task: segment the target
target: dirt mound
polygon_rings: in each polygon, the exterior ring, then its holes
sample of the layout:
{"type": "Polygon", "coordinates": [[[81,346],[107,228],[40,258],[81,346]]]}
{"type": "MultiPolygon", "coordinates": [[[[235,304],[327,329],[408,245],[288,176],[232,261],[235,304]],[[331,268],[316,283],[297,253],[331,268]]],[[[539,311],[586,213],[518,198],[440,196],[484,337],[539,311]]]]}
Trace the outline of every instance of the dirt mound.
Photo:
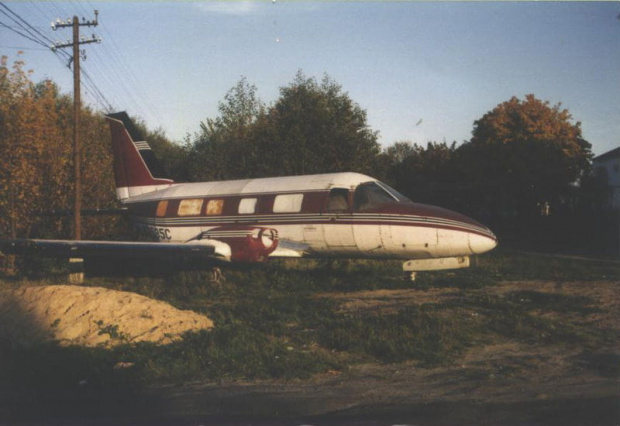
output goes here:
{"type": "Polygon", "coordinates": [[[162,344],[166,344],[179,339],[180,335],[188,331],[213,328],[213,323],[209,318],[191,311],[184,311],[177,309],[166,303],[150,299],[133,293],[111,290],[103,288],[56,285],[57,286],[30,287],[0,292],[0,339],[7,339],[15,343],[28,343],[44,340],[58,340],[62,345],[106,346],[147,341],[162,344]]]}

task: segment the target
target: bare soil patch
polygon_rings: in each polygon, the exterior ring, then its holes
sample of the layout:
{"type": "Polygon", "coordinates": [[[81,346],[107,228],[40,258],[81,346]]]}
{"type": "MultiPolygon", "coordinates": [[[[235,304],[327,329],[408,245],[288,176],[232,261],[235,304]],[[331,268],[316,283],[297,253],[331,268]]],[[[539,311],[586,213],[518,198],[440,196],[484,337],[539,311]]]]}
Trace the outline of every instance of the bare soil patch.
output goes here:
{"type": "Polygon", "coordinates": [[[179,310],[166,303],[132,293],[97,287],[85,287],[62,285],[29,287],[0,292],[0,337],[11,341],[25,343],[43,340],[58,340],[62,345],[105,346],[146,341],[164,344],[179,339],[182,334],[189,331],[213,328],[213,322],[208,318],[195,312],[179,310]]]}
{"type": "Polygon", "coordinates": [[[413,289],[405,289],[391,290],[383,289],[344,293],[338,293],[322,294],[317,297],[333,299],[339,302],[339,310],[342,312],[360,312],[371,311],[385,313],[396,312],[404,306],[419,306],[430,303],[439,303],[456,298],[459,294],[458,290],[451,288],[434,288],[425,290],[413,289]]]}

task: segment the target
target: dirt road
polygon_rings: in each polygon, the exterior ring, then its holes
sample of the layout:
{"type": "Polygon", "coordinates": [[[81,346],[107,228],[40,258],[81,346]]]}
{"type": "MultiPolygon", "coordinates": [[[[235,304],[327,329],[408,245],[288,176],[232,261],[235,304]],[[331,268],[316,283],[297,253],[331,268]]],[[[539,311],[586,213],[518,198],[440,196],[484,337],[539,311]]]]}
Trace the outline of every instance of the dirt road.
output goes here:
{"type": "MultiPolygon", "coordinates": [[[[448,368],[419,368],[413,363],[382,365],[357,365],[344,372],[329,372],[310,381],[200,384],[152,389],[150,396],[160,401],[161,415],[166,418],[189,421],[198,419],[205,424],[234,423],[252,420],[252,424],[352,424],[470,425],[620,425],[620,351],[617,345],[586,349],[578,346],[556,345],[533,345],[511,341],[476,346],[459,356],[457,362],[448,368]]],[[[612,329],[620,337],[620,283],[612,281],[590,282],[507,282],[483,291],[500,294],[517,290],[585,296],[595,301],[600,308],[580,316],[582,323],[612,329]]],[[[395,304],[437,303],[454,297],[456,291],[448,289],[369,291],[331,296],[340,299],[343,310],[377,309],[389,311],[395,304]]],[[[555,313],[566,318],[575,313],[555,313]]]]}

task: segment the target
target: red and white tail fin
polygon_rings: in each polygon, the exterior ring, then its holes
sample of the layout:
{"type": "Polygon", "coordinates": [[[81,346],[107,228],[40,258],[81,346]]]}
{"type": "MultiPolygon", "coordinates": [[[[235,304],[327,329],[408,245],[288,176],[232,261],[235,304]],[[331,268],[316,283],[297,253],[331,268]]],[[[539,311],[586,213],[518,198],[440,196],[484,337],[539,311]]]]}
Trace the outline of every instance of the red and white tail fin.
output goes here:
{"type": "Polygon", "coordinates": [[[132,197],[169,187],[174,181],[167,178],[160,164],[155,157],[149,145],[143,138],[125,111],[107,115],[106,118],[110,126],[117,196],[120,201],[125,201],[132,197]]]}

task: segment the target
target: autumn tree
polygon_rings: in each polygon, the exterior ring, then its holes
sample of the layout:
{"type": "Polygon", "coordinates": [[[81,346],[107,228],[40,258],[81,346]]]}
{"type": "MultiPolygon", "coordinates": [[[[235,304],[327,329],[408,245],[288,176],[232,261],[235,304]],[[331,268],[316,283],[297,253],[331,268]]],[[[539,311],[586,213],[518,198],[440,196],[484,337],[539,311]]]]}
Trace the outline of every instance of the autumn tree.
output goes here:
{"type": "Polygon", "coordinates": [[[556,205],[571,193],[573,187],[588,168],[591,155],[591,145],[583,139],[579,122],[574,122],[568,110],[561,108],[561,104],[552,105],[547,101],[541,101],[533,95],[527,95],[523,101],[515,97],[499,105],[475,122],[471,140],[458,149],[461,178],[476,188],[478,201],[483,201],[497,212],[513,212],[518,215],[533,214],[541,203],[556,205]]]}
{"type": "Polygon", "coordinates": [[[27,234],[34,220],[32,213],[36,208],[44,183],[40,171],[44,156],[45,142],[49,135],[46,131],[48,99],[44,96],[44,102],[36,102],[34,87],[29,78],[30,73],[24,70],[24,61],[16,60],[10,69],[8,65],[8,58],[3,56],[0,65],[0,157],[2,161],[0,173],[0,227],[6,236],[13,238],[19,235],[27,234]]]}
{"type": "MultiPolygon", "coordinates": [[[[71,218],[48,213],[71,210],[74,187],[72,164],[72,153],[73,103],[70,97],[61,93],[59,88],[50,80],[33,83],[23,61],[19,59],[9,66],[7,57],[3,57],[0,66],[0,167],[0,238],[30,237],[65,238],[70,236],[71,218]]],[[[82,183],[84,209],[110,208],[117,205],[114,185],[109,130],[102,114],[87,107],[83,107],[80,132],[83,140],[82,183]]],[[[107,237],[114,233],[117,222],[115,217],[84,217],[83,232],[88,238],[107,237]]]]}

